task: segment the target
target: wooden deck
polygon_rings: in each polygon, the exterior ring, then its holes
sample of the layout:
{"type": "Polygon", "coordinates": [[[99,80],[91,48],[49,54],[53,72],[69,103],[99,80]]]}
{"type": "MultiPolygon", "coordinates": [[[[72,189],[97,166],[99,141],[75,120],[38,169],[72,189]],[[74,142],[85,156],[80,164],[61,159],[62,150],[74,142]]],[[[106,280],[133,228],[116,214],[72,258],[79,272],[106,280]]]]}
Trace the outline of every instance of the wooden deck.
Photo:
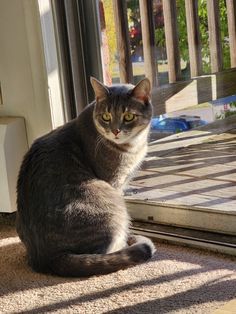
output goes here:
{"type": "Polygon", "coordinates": [[[201,129],[175,135],[150,143],[148,156],[147,156],[142,168],[131,183],[126,195],[127,204],[133,218],[144,221],[154,221],[159,223],[203,230],[210,230],[214,232],[219,232],[236,235],[236,118],[232,117],[224,121],[218,121],[209,127],[206,126],[201,129]]]}

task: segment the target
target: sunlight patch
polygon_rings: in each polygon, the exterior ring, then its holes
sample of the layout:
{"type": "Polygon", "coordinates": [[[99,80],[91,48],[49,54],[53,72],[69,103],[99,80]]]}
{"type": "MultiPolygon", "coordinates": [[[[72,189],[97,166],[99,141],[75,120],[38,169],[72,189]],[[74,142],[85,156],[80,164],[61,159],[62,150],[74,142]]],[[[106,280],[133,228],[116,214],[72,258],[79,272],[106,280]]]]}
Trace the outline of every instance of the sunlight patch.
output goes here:
{"type": "Polygon", "coordinates": [[[20,242],[20,240],[18,236],[14,237],[10,237],[3,239],[0,240],[0,247],[6,246],[11,244],[15,244],[20,242]]]}

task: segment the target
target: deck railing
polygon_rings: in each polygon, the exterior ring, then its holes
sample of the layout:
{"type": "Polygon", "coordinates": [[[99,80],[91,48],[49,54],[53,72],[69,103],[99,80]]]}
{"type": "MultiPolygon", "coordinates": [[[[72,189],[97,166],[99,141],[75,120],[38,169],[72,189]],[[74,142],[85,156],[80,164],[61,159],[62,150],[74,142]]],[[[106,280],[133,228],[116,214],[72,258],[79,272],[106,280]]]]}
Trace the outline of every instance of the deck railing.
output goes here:
{"type": "MultiPolygon", "coordinates": [[[[191,80],[183,81],[181,74],[181,59],[179,45],[179,39],[177,21],[177,9],[175,0],[162,0],[163,7],[164,23],[167,57],[169,84],[165,85],[161,85],[157,78],[157,73],[158,69],[157,65],[153,16],[153,0],[139,0],[141,23],[143,47],[145,76],[151,80],[153,87],[153,101],[155,113],[159,114],[184,108],[204,102],[236,94],[236,60],[236,0],[226,0],[225,5],[226,5],[228,26],[231,68],[226,70],[223,67],[222,46],[220,31],[219,0],[206,0],[209,38],[209,43],[211,74],[203,75],[200,32],[198,12],[198,0],[185,0],[186,20],[187,35],[191,80]]],[[[127,13],[127,5],[126,0],[113,0],[116,25],[116,34],[118,46],[120,74],[121,83],[132,82],[133,77],[128,30],[127,13]]]]}

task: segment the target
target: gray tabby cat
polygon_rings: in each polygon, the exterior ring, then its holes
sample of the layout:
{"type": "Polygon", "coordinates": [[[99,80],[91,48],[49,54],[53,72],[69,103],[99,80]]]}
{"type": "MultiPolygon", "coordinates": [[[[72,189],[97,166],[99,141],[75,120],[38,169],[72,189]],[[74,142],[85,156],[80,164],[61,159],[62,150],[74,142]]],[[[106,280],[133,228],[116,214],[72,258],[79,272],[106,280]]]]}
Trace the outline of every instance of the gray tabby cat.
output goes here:
{"type": "Polygon", "coordinates": [[[144,79],[135,86],[131,85],[115,85],[108,88],[92,77],[91,82],[97,99],[85,108],[83,112],[75,119],[35,141],[23,161],[18,178],[17,191],[17,231],[26,248],[30,266],[36,271],[56,274],[62,276],[87,276],[110,273],[148,260],[153,255],[155,248],[151,240],[141,236],[131,237],[129,233],[130,220],[122,194],[124,188],[133,174],[142,161],[147,151],[147,140],[152,112],[152,107],[149,100],[150,96],[150,83],[148,79],[144,79]]]}

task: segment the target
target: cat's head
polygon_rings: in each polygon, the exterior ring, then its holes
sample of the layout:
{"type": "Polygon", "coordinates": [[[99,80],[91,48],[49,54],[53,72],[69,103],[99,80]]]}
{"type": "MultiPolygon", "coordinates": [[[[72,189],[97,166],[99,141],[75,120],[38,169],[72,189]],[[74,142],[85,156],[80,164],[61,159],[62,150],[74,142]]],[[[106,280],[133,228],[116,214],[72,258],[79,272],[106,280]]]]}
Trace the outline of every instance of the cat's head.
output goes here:
{"type": "Polygon", "coordinates": [[[150,102],[151,85],[149,80],[146,78],[142,80],[135,86],[127,84],[121,84],[110,86],[111,87],[106,86],[94,78],[91,78],[91,83],[95,93],[96,101],[93,118],[98,132],[107,139],[118,144],[124,144],[129,143],[136,138],[143,132],[149,128],[152,115],[152,106],[150,102]]]}

